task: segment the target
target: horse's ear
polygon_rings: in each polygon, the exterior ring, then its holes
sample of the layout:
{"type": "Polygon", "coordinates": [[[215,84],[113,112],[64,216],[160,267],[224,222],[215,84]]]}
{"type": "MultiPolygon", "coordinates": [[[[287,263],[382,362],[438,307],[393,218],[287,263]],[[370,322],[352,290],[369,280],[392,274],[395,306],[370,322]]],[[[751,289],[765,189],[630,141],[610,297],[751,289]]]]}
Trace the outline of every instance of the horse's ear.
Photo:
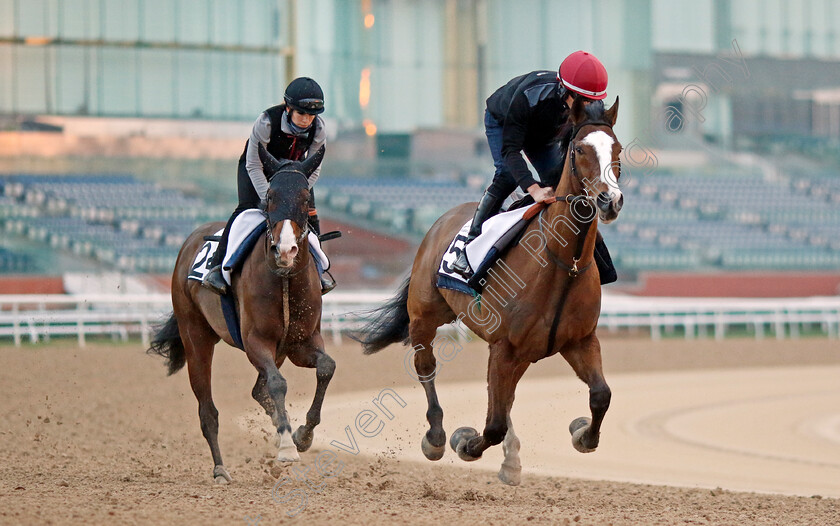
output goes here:
{"type": "Polygon", "coordinates": [[[583,123],[586,119],[585,105],[581,96],[577,96],[574,100],[570,112],[570,120],[575,126],[581,123],[583,123]]]}
{"type": "Polygon", "coordinates": [[[259,156],[264,168],[264,171],[272,175],[280,170],[290,163],[290,161],[286,160],[281,161],[277,159],[265,149],[262,143],[258,143],[258,150],[259,156]]]}
{"type": "Polygon", "coordinates": [[[618,110],[619,106],[619,97],[617,96],[613,105],[604,114],[606,120],[609,124],[611,128],[614,126],[617,119],[618,110]]]}
{"type": "Polygon", "coordinates": [[[323,159],[325,152],[325,145],[322,145],[316,153],[306,158],[305,160],[301,162],[301,168],[304,174],[308,177],[313,173],[316,168],[320,165],[323,159]]]}

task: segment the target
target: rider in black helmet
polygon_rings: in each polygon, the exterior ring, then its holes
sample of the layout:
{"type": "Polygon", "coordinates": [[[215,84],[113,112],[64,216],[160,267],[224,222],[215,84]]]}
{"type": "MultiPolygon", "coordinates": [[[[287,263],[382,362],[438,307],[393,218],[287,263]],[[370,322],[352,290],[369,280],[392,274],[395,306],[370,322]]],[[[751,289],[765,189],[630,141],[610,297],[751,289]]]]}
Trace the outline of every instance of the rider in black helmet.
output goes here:
{"type": "MultiPolygon", "coordinates": [[[[284,103],[267,109],[256,120],[238,164],[238,189],[239,203],[226,225],[217,250],[210,264],[210,269],[201,284],[219,294],[227,293],[227,285],[222,275],[221,267],[228,243],[229,230],[234,220],[243,210],[260,207],[265,198],[269,186],[258,152],[258,143],[262,144],[275,158],[299,161],[315,153],[325,144],[326,138],[324,120],[318,115],[324,112],[324,96],[321,88],[316,81],[307,77],[301,77],[293,80],[285,90],[284,103]]],[[[320,235],[320,225],[314,202],[313,186],[319,177],[320,171],[319,165],[309,177],[310,198],[309,223],[315,233],[320,235]]],[[[327,273],[321,276],[322,295],[336,287],[327,273]]]]}

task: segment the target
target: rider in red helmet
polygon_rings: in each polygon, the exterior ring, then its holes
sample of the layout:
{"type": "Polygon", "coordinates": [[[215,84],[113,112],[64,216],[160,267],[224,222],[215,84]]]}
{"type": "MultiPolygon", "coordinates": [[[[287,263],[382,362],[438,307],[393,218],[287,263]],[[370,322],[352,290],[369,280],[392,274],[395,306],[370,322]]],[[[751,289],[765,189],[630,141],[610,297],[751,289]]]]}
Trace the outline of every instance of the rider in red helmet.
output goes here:
{"type": "MultiPolygon", "coordinates": [[[[319,115],[324,112],[324,95],[322,89],[316,81],[308,77],[300,77],[293,80],[287,87],[284,94],[284,103],[265,110],[256,120],[238,164],[238,186],[239,204],[228,221],[210,266],[210,270],[203,280],[202,285],[219,294],[226,293],[227,285],[222,275],[221,267],[228,243],[229,230],[235,218],[245,209],[262,207],[269,187],[258,152],[259,142],[277,159],[302,160],[318,151],[326,143],[325,122],[319,115]]],[[[313,186],[320,174],[319,165],[309,177],[310,198],[309,223],[316,235],[320,235],[320,225],[315,207],[313,186]]],[[[321,277],[322,295],[336,287],[325,271],[321,277]]]]}
{"type": "MultiPolygon", "coordinates": [[[[485,130],[496,170],[492,183],[486,190],[477,207],[467,239],[467,244],[480,234],[482,225],[488,218],[497,214],[506,198],[518,187],[529,194],[538,203],[553,196],[553,189],[559,181],[571,127],[566,125],[573,101],[580,96],[585,102],[601,104],[606,95],[608,77],[605,67],[593,54],[578,50],[565,58],[558,71],[536,71],[516,77],[494,92],[486,101],[485,130]],[[535,180],[521,154],[526,156],[536,170],[541,181],[535,180]]],[[[602,283],[610,283],[616,280],[616,273],[601,237],[596,242],[596,262],[600,270],[602,283]]],[[[466,257],[466,251],[462,250],[453,266],[454,270],[468,278],[473,274],[466,257]]]]}

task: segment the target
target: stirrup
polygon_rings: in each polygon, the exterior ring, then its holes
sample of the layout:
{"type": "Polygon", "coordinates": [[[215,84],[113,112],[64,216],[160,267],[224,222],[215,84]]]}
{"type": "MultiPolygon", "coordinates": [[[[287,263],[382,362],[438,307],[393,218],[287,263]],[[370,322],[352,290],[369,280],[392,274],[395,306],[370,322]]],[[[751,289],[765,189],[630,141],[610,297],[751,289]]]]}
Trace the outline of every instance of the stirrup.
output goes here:
{"type": "Polygon", "coordinates": [[[326,294],[335,288],[337,284],[332,276],[328,271],[324,271],[320,278],[321,288],[321,294],[322,296],[326,294]]]}
{"type": "Polygon", "coordinates": [[[453,271],[467,279],[471,278],[473,274],[473,271],[470,266],[465,252],[466,244],[461,253],[454,263],[452,267],[453,271]]]}
{"type": "Polygon", "coordinates": [[[208,271],[208,273],[201,282],[201,285],[206,288],[217,294],[222,295],[227,294],[227,285],[223,278],[221,265],[217,265],[208,271]]]}

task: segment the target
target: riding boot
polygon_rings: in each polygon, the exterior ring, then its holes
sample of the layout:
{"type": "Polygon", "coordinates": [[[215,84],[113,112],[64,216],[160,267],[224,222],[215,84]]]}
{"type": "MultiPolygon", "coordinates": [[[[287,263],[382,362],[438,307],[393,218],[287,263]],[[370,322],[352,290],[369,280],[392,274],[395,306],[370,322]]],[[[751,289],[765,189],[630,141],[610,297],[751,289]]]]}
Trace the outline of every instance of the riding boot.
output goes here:
{"type": "Polygon", "coordinates": [[[227,249],[229,233],[229,228],[232,223],[231,219],[226,225],[216,250],[209,264],[210,269],[201,282],[201,285],[217,294],[222,295],[227,294],[227,284],[222,274],[222,263],[227,249]]]}
{"type": "Polygon", "coordinates": [[[470,267],[466,254],[466,245],[473,241],[481,232],[482,224],[489,218],[498,213],[505,198],[499,198],[487,191],[486,190],[477,207],[464,247],[452,267],[454,271],[467,278],[471,277],[473,271],[470,267]]]}
{"type": "Polygon", "coordinates": [[[617,273],[608,250],[600,233],[598,231],[594,249],[594,257],[600,276],[600,282],[602,286],[617,281],[617,273]]]}

